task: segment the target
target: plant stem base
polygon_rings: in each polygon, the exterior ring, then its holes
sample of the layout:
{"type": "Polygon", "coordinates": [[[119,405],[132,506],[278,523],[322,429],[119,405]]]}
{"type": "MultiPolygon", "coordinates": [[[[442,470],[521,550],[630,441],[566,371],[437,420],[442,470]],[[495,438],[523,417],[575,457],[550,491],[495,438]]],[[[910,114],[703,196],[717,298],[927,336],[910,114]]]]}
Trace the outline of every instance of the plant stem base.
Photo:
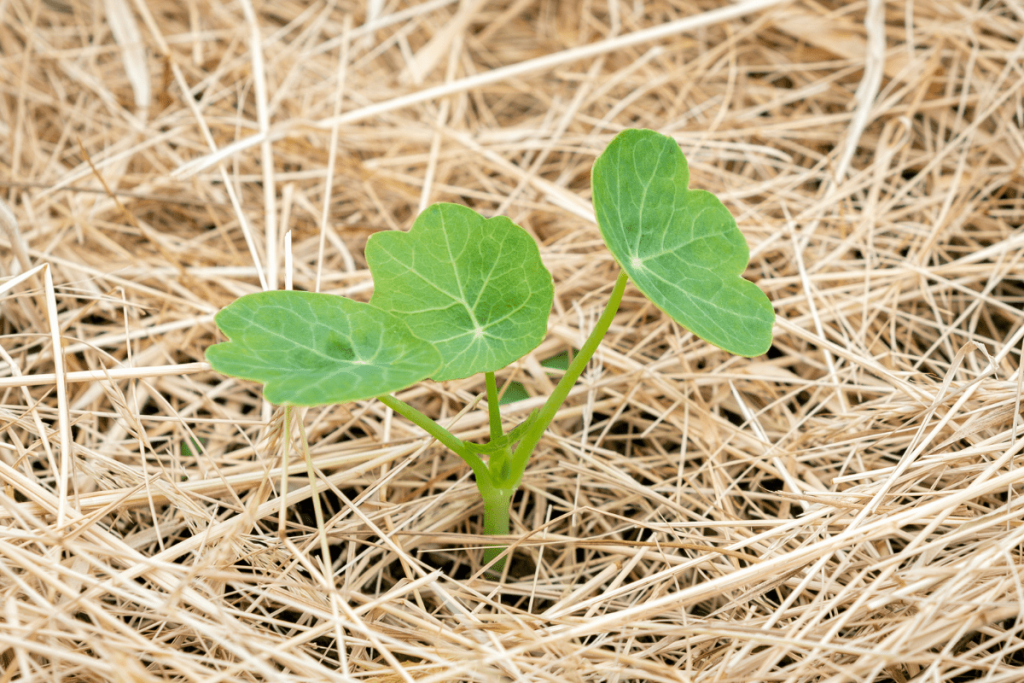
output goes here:
{"type": "MultiPolygon", "coordinates": [[[[504,536],[510,534],[510,518],[509,511],[511,498],[514,492],[514,490],[491,490],[488,495],[484,495],[484,534],[504,536]]],[[[489,546],[484,549],[484,565],[488,564],[504,551],[508,546],[489,546]]],[[[507,557],[498,560],[490,569],[499,572],[503,571],[507,557]]]]}

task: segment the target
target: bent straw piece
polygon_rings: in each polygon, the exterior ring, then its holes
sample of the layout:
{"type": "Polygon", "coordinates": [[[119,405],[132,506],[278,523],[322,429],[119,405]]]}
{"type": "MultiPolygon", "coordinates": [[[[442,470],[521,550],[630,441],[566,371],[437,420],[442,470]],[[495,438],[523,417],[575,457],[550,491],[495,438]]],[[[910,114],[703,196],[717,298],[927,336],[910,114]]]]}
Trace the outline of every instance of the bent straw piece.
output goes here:
{"type": "MultiPolygon", "coordinates": [[[[441,98],[539,71],[551,69],[561,65],[610,53],[748,15],[791,0],[750,0],[620,36],[487,71],[451,82],[421,90],[315,122],[315,128],[329,128],[334,125],[354,123],[416,104],[441,98]]],[[[241,139],[217,151],[192,160],[173,171],[172,176],[178,179],[186,179],[245,150],[269,140],[275,142],[290,136],[296,124],[288,124],[283,127],[241,139]]]]}

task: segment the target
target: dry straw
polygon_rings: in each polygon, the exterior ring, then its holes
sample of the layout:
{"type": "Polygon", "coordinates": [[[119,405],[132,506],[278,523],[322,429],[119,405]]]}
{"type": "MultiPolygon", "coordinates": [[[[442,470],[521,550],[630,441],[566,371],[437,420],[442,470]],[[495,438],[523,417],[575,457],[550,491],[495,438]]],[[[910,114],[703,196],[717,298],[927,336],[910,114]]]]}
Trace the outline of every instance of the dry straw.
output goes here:
{"type": "MultiPolygon", "coordinates": [[[[689,0],[479,0],[283,2],[8,0],[0,2],[0,189],[13,214],[0,213],[0,681],[1017,681],[1023,664],[1024,445],[1020,401],[1024,303],[1024,8],[1014,0],[765,1],[737,5],[689,0]],[[539,450],[513,508],[515,558],[502,578],[480,573],[479,505],[467,467],[375,401],[308,411],[303,416],[322,490],[334,567],[326,580],[302,464],[282,473],[282,422],[254,385],[209,373],[202,352],[218,338],[211,314],[241,294],[284,283],[366,299],[371,285],[361,253],[369,233],[407,227],[424,204],[445,199],[508,215],[536,236],[558,287],[548,340],[531,356],[500,374],[540,397],[557,375],[540,362],[581,343],[616,272],[590,217],[588,172],[597,152],[624,126],[673,133],[691,160],[692,183],[720,194],[753,247],[749,275],[771,295],[780,320],[769,356],[740,360],[706,346],[630,291],[607,341],[539,450]],[[279,528],[281,475],[290,476],[284,534],[279,528]]],[[[410,388],[403,396],[469,439],[486,435],[479,381],[410,388]]],[[[525,416],[539,398],[507,404],[509,421],[525,416]]]]}

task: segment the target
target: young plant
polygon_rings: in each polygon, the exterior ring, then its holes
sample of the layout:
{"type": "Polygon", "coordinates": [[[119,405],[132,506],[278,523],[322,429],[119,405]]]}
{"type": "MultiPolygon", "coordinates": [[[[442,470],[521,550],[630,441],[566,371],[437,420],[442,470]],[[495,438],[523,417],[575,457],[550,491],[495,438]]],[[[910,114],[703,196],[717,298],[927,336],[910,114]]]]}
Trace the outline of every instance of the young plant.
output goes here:
{"type": "MultiPolygon", "coordinates": [[[[710,192],[688,189],[688,165],[678,145],[670,138],[648,130],[627,130],[617,136],[596,161],[592,173],[593,201],[600,232],[621,269],[601,318],[542,407],[506,433],[501,422],[495,372],[529,353],[543,340],[553,300],[553,283],[532,237],[505,217],[485,219],[466,207],[437,203],[419,215],[410,231],[373,234],[366,246],[366,259],[376,287],[368,305],[333,295],[293,291],[262,292],[242,297],[219,312],[215,322],[230,341],[209,347],[206,359],[222,374],[263,382],[266,400],[284,406],[287,426],[290,406],[314,406],[375,398],[416,424],[458,455],[472,468],[484,505],[484,532],[493,535],[509,534],[509,505],[525,473],[529,458],[611,325],[629,280],[657,306],[694,334],[729,352],[749,357],[768,351],[775,314],[767,297],[757,286],[741,277],[749,261],[749,249],[730,212],[710,192]],[[392,393],[426,378],[442,381],[464,378],[484,373],[491,439],[485,444],[465,442],[392,393]]],[[[325,560],[328,556],[308,450],[304,443],[325,560]]],[[[486,548],[484,562],[493,562],[504,550],[497,546],[486,548]]]]}

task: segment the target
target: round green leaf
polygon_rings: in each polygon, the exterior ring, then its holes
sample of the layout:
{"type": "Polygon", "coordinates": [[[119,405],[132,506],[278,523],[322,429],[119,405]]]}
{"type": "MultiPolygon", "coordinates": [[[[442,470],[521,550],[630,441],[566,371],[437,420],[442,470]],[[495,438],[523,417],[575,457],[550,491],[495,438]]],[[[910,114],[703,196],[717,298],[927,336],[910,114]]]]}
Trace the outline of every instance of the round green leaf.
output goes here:
{"type": "Polygon", "coordinates": [[[731,214],[713,194],[702,190],[688,190],[688,165],[676,141],[653,131],[632,129],[620,133],[597,159],[592,172],[593,200],[598,224],[608,248],[632,281],[652,302],[699,337],[734,354],[750,357],[765,353],[771,345],[774,310],[767,296],[754,284],[740,277],[749,262],[749,249],[731,214]]]}
{"type": "Polygon", "coordinates": [[[407,387],[429,376],[441,365],[441,355],[434,346],[416,337],[400,318],[372,306],[335,295],[295,291],[271,291],[245,295],[221,310],[214,318],[218,326],[231,341],[207,348],[206,357],[213,369],[224,374],[265,383],[264,397],[276,405],[314,406],[367,399],[407,387]]]}
{"type": "Polygon", "coordinates": [[[365,254],[375,288],[370,304],[401,315],[415,334],[437,346],[445,362],[431,377],[439,381],[463,378],[481,372],[497,371],[528,353],[544,339],[553,299],[553,281],[540,258],[538,247],[530,235],[503,216],[486,219],[465,206],[442,203],[432,205],[418,217],[409,233],[392,231],[374,234],[368,241],[365,254]]]}

